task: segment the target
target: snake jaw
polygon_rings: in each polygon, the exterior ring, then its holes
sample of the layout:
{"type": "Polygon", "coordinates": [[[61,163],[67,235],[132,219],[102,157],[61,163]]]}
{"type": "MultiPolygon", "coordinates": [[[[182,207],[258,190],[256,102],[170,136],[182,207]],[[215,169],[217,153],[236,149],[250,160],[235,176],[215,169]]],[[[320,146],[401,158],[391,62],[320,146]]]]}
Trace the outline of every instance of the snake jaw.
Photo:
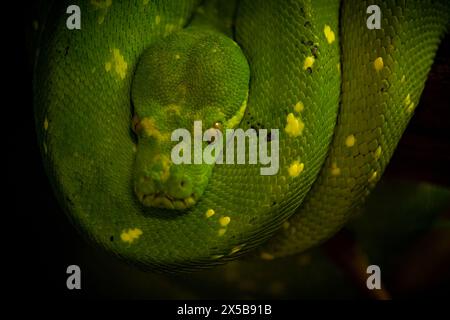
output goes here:
{"type": "Polygon", "coordinates": [[[141,170],[137,170],[134,185],[134,191],[138,199],[144,206],[168,209],[183,210],[193,206],[199,198],[200,194],[192,179],[186,171],[184,167],[174,166],[170,163],[166,157],[159,155],[150,162],[144,161],[144,165],[141,170]]]}
{"type": "Polygon", "coordinates": [[[194,193],[188,197],[184,198],[174,198],[167,194],[161,192],[148,194],[141,193],[136,191],[137,196],[140,201],[144,206],[168,209],[183,210],[188,208],[196,204],[196,197],[194,193]]]}

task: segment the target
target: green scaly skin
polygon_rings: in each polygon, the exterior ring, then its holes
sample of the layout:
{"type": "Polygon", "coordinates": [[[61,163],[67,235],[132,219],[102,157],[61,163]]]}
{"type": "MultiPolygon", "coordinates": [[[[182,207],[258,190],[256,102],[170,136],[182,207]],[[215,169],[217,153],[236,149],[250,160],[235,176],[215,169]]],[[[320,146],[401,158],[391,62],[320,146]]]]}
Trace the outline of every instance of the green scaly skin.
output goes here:
{"type": "Polygon", "coordinates": [[[262,250],[262,257],[269,258],[301,251],[329,237],[347,221],[353,208],[361,203],[383,172],[418,101],[440,39],[448,27],[450,10],[445,1],[376,1],[382,11],[382,30],[366,29],[366,7],[374,3],[342,1],[238,1],[228,5],[216,0],[198,8],[198,1],[140,1],[127,3],[112,0],[57,4],[50,13],[43,28],[35,72],[35,105],[37,129],[44,162],[60,203],[83,234],[109,251],[132,263],[156,270],[172,271],[191,270],[232,260],[272,238],[262,250]],[[176,166],[167,161],[171,146],[160,141],[180,124],[189,129],[195,119],[209,124],[218,121],[235,126],[243,106],[247,107],[238,128],[279,129],[279,172],[272,176],[260,176],[261,165],[176,166]],[[82,30],[72,31],[65,27],[65,10],[69,4],[79,4],[82,14],[82,30]],[[230,72],[223,75],[223,64],[205,54],[218,43],[222,53],[230,52],[224,62],[230,72]],[[213,34],[212,39],[197,45],[205,32],[213,34]],[[156,194],[165,196],[147,201],[143,195],[156,194]],[[180,84],[202,84],[180,90],[180,84]],[[219,97],[224,102],[220,105],[210,103],[219,97]],[[222,91],[210,92],[220,82],[222,91]],[[174,188],[187,179],[186,188],[174,188]],[[198,71],[207,66],[205,77],[198,71]],[[233,37],[239,48],[230,40],[225,35],[233,37]],[[195,189],[194,201],[188,200],[195,189]]]}

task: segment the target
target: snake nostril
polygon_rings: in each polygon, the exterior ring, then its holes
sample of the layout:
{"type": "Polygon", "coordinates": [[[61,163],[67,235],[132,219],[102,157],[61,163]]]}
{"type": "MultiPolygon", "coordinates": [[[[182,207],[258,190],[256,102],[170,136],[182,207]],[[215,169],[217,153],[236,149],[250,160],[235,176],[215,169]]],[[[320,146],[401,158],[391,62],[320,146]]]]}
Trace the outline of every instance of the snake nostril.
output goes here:
{"type": "Polygon", "coordinates": [[[182,177],[179,182],[179,187],[181,191],[187,191],[185,190],[190,189],[191,182],[190,181],[187,177],[182,177]]]}
{"type": "Polygon", "coordinates": [[[173,172],[171,178],[168,182],[166,186],[167,188],[167,192],[171,197],[179,199],[183,199],[189,197],[193,190],[193,183],[190,177],[183,173],[177,173],[173,172]]]}

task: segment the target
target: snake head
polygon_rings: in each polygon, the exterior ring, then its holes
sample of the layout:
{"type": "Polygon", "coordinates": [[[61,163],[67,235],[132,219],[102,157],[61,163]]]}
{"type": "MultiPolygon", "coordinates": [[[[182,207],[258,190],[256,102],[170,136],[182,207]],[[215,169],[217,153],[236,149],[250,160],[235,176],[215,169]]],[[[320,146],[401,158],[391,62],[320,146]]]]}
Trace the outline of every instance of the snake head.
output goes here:
{"type": "Polygon", "coordinates": [[[158,41],[144,51],[136,69],[132,86],[132,98],[134,109],[132,127],[138,138],[134,172],[134,189],[137,197],[144,206],[182,210],[197,204],[208,184],[214,164],[195,161],[194,157],[199,154],[194,151],[194,144],[201,145],[201,151],[208,145],[218,141],[203,141],[203,131],[200,136],[194,132],[194,124],[201,121],[203,130],[211,129],[222,130],[236,127],[242,118],[245,110],[248,90],[249,70],[247,62],[239,47],[229,38],[212,30],[201,30],[193,27],[176,33],[158,41]],[[179,162],[173,160],[173,150],[180,142],[173,138],[178,129],[191,135],[181,153],[191,153],[190,161],[179,162]]]}

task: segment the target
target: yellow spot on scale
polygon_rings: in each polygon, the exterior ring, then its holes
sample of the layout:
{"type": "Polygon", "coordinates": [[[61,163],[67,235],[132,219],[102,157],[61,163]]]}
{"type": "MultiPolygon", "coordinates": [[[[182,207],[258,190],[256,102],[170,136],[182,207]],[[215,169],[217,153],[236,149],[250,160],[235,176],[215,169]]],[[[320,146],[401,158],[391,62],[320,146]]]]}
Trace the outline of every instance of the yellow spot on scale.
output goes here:
{"type": "Polygon", "coordinates": [[[143,0],[143,4],[146,5],[148,4],[150,0],[143,0]]]}
{"type": "Polygon", "coordinates": [[[335,41],[335,35],[333,31],[332,31],[330,26],[329,25],[325,25],[324,28],[324,33],[328,43],[330,44],[335,41]]]}
{"type": "Polygon", "coordinates": [[[408,113],[411,113],[414,109],[415,105],[413,101],[408,107],[407,110],[408,113]]]}
{"type": "Polygon", "coordinates": [[[304,110],[304,106],[302,102],[297,102],[295,106],[294,107],[294,111],[298,112],[302,112],[304,110]]]}
{"type": "Polygon", "coordinates": [[[159,25],[161,20],[161,18],[158,14],[155,18],[155,21],[156,25],[159,25]]]}
{"type": "Polygon", "coordinates": [[[140,124],[143,129],[145,134],[149,137],[153,137],[157,140],[162,140],[162,136],[159,130],[157,128],[154,119],[153,119],[149,117],[146,117],[141,120],[140,124]]]}
{"type": "Polygon", "coordinates": [[[208,209],[205,214],[206,218],[208,218],[212,217],[215,213],[216,212],[212,209],[208,209]]]}
{"type": "Polygon", "coordinates": [[[295,117],[293,113],[289,113],[286,120],[287,122],[285,129],[285,131],[289,136],[294,137],[301,135],[304,128],[304,124],[299,117],[295,117]]]}
{"type": "Polygon", "coordinates": [[[165,182],[170,176],[170,165],[171,161],[170,161],[169,157],[165,156],[161,156],[162,169],[161,176],[161,182],[165,182]]]}
{"type": "Polygon", "coordinates": [[[262,258],[260,259],[267,260],[273,260],[275,257],[271,254],[266,252],[262,252],[260,256],[262,258]]]}
{"type": "Polygon", "coordinates": [[[44,125],[43,123],[44,130],[46,130],[47,132],[49,123],[47,118],[44,119],[44,125]]]}
{"type": "Polygon", "coordinates": [[[409,94],[405,97],[404,102],[405,107],[408,107],[410,104],[411,103],[410,94],[409,94]]]}
{"type": "Polygon", "coordinates": [[[173,114],[180,115],[181,113],[181,107],[179,105],[173,104],[171,104],[167,106],[167,110],[168,112],[173,114]]]}
{"type": "Polygon", "coordinates": [[[234,254],[241,250],[244,246],[245,245],[238,245],[231,249],[230,253],[231,254],[229,255],[234,254]]]}
{"type": "Polygon", "coordinates": [[[382,150],[381,146],[377,146],[379,147],[377,148],[374,154],[374,157],[377,161],[380,157],[382,152],[382,150]]]}
{"type": "Polygon", "coordinates": [[[336,63],[338,64],[336,66],[339,73],[341,72],[341,67],[340,63],[336,63]]]}
{"type": "Polygon", "coordinates": [[[290,166],[288,169],[288,172],[291,177],[297,177],[304,169],[304,163],[300,163],[299,161],[294,161],[290,166]]]}
{"type": "Polygon", "coordinates": [[[373,182],[376,180],[377,176],[377,171],[373,171],[368,180],[368,182],[372,183],[373,182]]]}
{"type": "MultiPolygon", "coordinates": [[[[159,164],[160,166],[160,173],[159,178],[161,182],[163,182],[167,181],[170,176],[170,170],[171,162],[170,158],[166,155],[159,154],[155,156],[154,156],[152,160],[154,164],[159,164]]],[[[189,198],[185,200],[187,205],[189,198]]]]}
{"type": "Polygon", "coordinates": [[[382,57],[379,57],[374,60],[374,67],[377,72],[381,70],[382,68],[383,70],[384,65],[382,57]]]}
{"type": "Polygon", "coordinates": [[[165,29],[165,33],[168,34],[172,32],[175,29],[175,25],[171,24],[166,24],[165,29]]]}
{"type": "Polygon", "coordinates": [[[315,61],[315,58],[313,56],[309,56],[307,57],[306,57],[304,61],[303,68],[305,70],[312,67],[315,61]]]}
{"type": "Polygon", "coordinates": [[[120,52],[120,50],[115,48],[112,51],[113,56],[112,56],[111,60],[105,63],[105,71],[110,72],[113,68],[114,66],[114,70],[118,76],[122,79],[124,79],[125,78],[128,65],[123,56],[120,52]]]}
{"type": "Polygon", "coordinates": [[[185,198],[185,202],[187,206],[191,206],[195,204],[195,201],[193,197],[188,197],[186,200],[185,198]]]}
{"type": "Polygon", "coordinates": [[[223,257],[225,255],[214,255],[210,257],[213,259],[219,259],[223,257]]]}
{"type": "Polygon", "coordinates": [[[338,167],[336,163],[332,163],[331,168],[331,173],[333,176],[337,176],[340,175],[341,171],[339,167],[338,167]]]}
{"type": "Polygon", "coordinates": [[[348,136],[347,136],[345,141],[345,145],[348,147],[353,147],[355,145],[356,139],[354,135],[352,134],[348,136]]]}
{"type": "Polygon", "coordinates": [[[414,110],[414,106],[415,106],[414,102],[411,102],[411,98],[409,93],[405,98],[403,102],[406,108],[408,108],[405,110],[409,113],[410,113],[414,110]]]}
{"type": "Polygon", "coordinates": [[[234,128],[239,124],[243,117],[247,106],[247,102],[248,92],[247,92],[246,96],[237,113],[231,118],[226,122],[226,127],[229,128],[234,128]]]}
{"type": "Polygon", "coordinates": [[[120,236],[122,241],[130,243],[130,244],[140,237],[142,234],[142,230],[138,228],[133,228],[135,229],[128,229],[123,231],[120,236]]]}
{"type": "Polygon", "coordinates": [[[176,54],[175,57],[176,60],[180,59],[180,55],[178,54],[176,54]]]}
{"type": "Polygon", "coordinates": [[[226,232],[227,229],[225,228],[220,228],[218,231],[218,236],[223,236],[226,232]]]}
{"type": "Polygon", "coordinates": [[[401,83],[404,83],[405,81],[405,75],[403,75],[401,79],[401,83]]]}
{"type": "Polygon", "coordinates": [[[288,229],[290,225],[289,221],[285,221],[283,224],[283,228],[286,229],[288,229]]]}
{"type": "Polygon", "coordinates": [[[229,216],[224,216],[219,219],[219,224],[223,227],[225,227],[230,223],[231,219],[229,216]]]}

